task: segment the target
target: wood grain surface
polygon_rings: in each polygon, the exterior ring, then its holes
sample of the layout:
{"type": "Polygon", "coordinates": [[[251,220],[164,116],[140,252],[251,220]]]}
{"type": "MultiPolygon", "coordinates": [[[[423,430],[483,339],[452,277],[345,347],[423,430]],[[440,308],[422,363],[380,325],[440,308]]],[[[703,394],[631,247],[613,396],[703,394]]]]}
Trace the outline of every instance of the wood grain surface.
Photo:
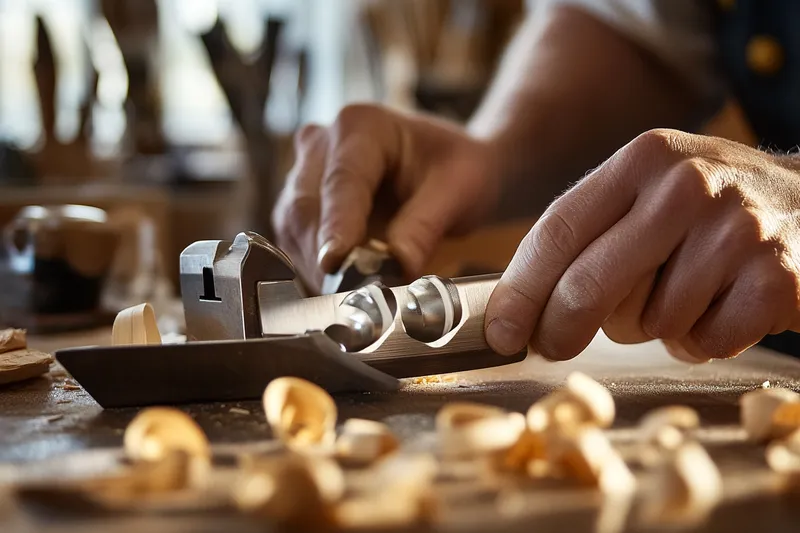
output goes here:
{"type": "MultiPolygon", "coordinates": [[[[800,494],[776,490],[782,482],[766,468],[763,447],[747,444],[738,423],[738,396],[769,381],[771,385],[800,390],[800,362],[757,348],[734,360],[692,367],[671,360],[657,342],[634,346],[618,346],[601,335],[574,361],[554,364],[533,356],[516,365],[455,375],[454,381],[428,384],[408,383],[397,393],[347,395],[336,397],[341,419],[358,417],[387,422],[408,449],[429,449],[433,443],[433,417],[440,407],[450,401],[476,401],[524,412],[529,405],[558,386],[569,372],[580,369],[612,390],[619,414],[610,436],[625,456],[636,437],[635,423],[651,408],[673,404],[689,405],[699,411],[704,426],[699,436],[724,474],[726,500],[705,526],[692,531],[728,532],[758,528],[765,531],[796,531],[800,518],[800,494]]],[[[102,411],[82,389],[73,390],[68,376],[56,369],[51,376],[0,389],[0,482],[105,472],[116,464],[123,432],[136,410],[102,411]]],[[[595,531],[603,505],[592,491],[545,486],[528,487],[511,484],[496,494],[468,481],[440,487],[447,504],[439,531],[595,531]]],[[[0,531],[82,532],[155,530],[164,531],[264,531],[263,527],[224,513],[125,516],[101,519],[78,516],[67,519],[21,508],[0,495],[0,531]]],[[[273,445],[259,402],[190,405],[184,408],[207,432],[219,456],[273,445]]],[[[87,343],[88,337],[58,338],[58,346],[87,343]]],[[[52,339],[31,339],[31,346],[51,350],[52,339]]],[[[660,531],[653,528],[643,529],[630,519],[626,531],[660,531]]],[[[99,338],[111,338],[107,330],[99,338]]]]}

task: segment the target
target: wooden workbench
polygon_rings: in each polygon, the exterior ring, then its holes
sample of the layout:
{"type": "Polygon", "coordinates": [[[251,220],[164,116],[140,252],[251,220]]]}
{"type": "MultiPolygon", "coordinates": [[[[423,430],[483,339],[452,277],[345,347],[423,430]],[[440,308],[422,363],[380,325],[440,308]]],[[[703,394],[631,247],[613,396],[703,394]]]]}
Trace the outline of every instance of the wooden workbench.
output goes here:
{"type": "MultiPolygon", "coordinates": [[[[643,413],[655,407],[672,404],[686,404],[698,410],[703,421],[702,440],[723,472],[727,499],[701,531],[800,531],[800,490],[794,495],[776,491],[778,479],[765,468],[763,448],[745,443],[743,433],[738,427],[738,396],[764,383],[800,390],[800,362],[758,348],[734,360],[693,367],[672,361],[657,342],[636,346],[618,346],[600,335],[580,357],[567,363],[548,363],[534,356],[519,364],[485,371],[458,374],[453,382],[423,385],[409,383],[398,393],[345,395],[337,398],[341,420],[358,416],[387,422],[409,447],[422,448],[431,445],[434,413],[446,402],[465,400],[483,402],[522,412],[532,403],[558,385],[569,372],[579,369],[597,379],[611,390],[617,402],[618,418],[610,437],[623,447],[635,437],[632,427],[643,413]]],[[[0,389],[0,482],[39,477],[60,477],[82,472],[101,472],[116,460],[124,429],[136,410],[103,411],[83,390],[63,390],[69,376],[56,369],[51,376],[0,389]]],[[[472,494],[467,490],[452,500],[440,531],[593,531],[599,505],[595,493],[575,489],[567,491],[534,490],[518,497],[514,505],[498,506],[497,494],[472,494]]],[[[106,518],[66,517],[24,511],[0,491],[0,532],[59,532],[195,531],[264,531],[263,527],[236,516],[224,515],[135,516],[106,518]]],[[[252,446],[260,446],[270,437],[259,401],[185,406],[185,410],[197,420],[221,454],[252,446]],[[250,414],[230,413],[231,407],[245,408],[250,414]]],[[[69,345],[94,344],[109,337],[108,331],[55,339],[33,339],[30,345],[48,350],[69,345]]],[[[632,523],[629,531],[639,531],[632,523]]]]}

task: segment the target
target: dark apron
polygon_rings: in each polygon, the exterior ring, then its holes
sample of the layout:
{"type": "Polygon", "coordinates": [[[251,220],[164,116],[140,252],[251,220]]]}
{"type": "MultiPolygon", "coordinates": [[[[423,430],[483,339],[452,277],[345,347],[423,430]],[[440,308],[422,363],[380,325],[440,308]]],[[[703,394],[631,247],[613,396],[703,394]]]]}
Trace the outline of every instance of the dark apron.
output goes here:
{"type": "MultiPolygon", "coordinates": [[[[800,143],[800,0],[716,0],[716,32],[721,63],[733,94],[741,104],[762,147],[786,151],[795,149],[800,143]]],[[[800,358],[800,334],[789,332],[767,337],[759,344],[800,358]]]]}

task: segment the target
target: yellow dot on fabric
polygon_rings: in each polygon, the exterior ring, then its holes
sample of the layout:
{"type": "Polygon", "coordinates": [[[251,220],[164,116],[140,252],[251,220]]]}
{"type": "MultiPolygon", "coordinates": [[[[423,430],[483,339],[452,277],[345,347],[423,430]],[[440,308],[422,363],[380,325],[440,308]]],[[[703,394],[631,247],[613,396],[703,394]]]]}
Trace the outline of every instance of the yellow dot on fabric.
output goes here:
{"type": "Polygon", "coordinates": [[[746,49],[746,62],[750,70],[758,74],[765,75],[774,75],[782,68],[784,60],[784,53],[783,49],[777,40],[773,37],[765,35],[758,35],[751,38],[747,44],[746,49]]]}

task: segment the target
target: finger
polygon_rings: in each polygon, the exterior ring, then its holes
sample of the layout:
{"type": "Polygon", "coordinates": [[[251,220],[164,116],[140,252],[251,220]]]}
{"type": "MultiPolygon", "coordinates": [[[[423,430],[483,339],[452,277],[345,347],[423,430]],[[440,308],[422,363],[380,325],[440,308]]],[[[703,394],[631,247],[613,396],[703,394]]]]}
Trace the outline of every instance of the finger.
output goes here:
{"type": "MultiPolygon", "coordinates": [[[[453,189],[453,181],[430,176],[423,180],[419,188],[403,206],[392,221],[388,229],[387,238],[391,249],[401,262],[410,277],[416,277],[420,275],[446,233],[450,231],[459,217],[463,216],[464,206],[469,205],[471,200],[463,197],[458,190],[453,189]]],[[[457,173],[458,169],[450,170],[457,173]]]]}
{"type": "Polygon", "coordinates": [[[325,172],[321,184],[321,218],[317,241],[319,249],[319,264],[323,271],[330,272],[336,269],[352,248],[362,243],[366,236],[368,219],[372,209],[374,194],[384,176],[394,165],[399,151],[400,137],[393,119],[387,112],[368,106],[350,106],[342,111],[332,127],[332,138],[327,155],[325,172]]]}
{"type": "Polygon", "coordinates": [[[565,271],[584,249],[628,213],[644,183],[656,169],[667,168],[675,158],[686,136],[676,132],[655,130],[641,135],[616,153],[600,167],[552,205],[524,239],[490,299],[486,312],[486,335],[488,343],[496,352],[511,354],[520,351],[531,336],[553,290],[565,271]]]}
{"type": "Polygon", "coordinates": [[[574,357],[587,346],[607,318],[633,290],[641,282],[663,265],[688,233],[689,221],[694,220],[703,202],[699,201],[706,192],[704,183],[696,178],[696,170],[687,163],[680,163],[668,171],[664,178],[653,178],[658,181],[641,194],[628,214],[604,234],[591,243],[564,273],[554,289],[538,323],[531,342],[534,348],[548,359],[561,360],[574,357]]]}
{"type": "Polygon", "coordinates": [[[585,247],[623,217],[635,200],[635,188],[626,187],[622,180],[614,179],[614,161],[609,161],[552,204],[524,238],[493,292],[486,309],[486,340],[495,352],[506,354],[516,353],[524,348],[554,287],[566,269],[585,247]],[[599,210],[595,207],[602,203],[605,209],[599,210]]]}
{"type": "Polygon", "coordinates": [[[606,335],[615,342],[622,344],[635,344],[649,341],[653,338],[642,329],[642,316],[658,277],[658,272],[653,272],[642,279],[605,321],[602,326],[606,335]]]}
{"type": "Polygon", "coordinates": [[[684,242],[673,254],[666,265],[642,316],[642,328],[653,338],[679,339],[685,337],[712,303],[730,284],[743,264],[752,258],[752,250],[749,246],[759,231],[753,217],[722,214],[717,222],[711,226],[705,225],[692,228],[684,242]]]}
{"type": "Polygon", "coordinates": [[[309,284],[318,288],[318,284],[321,280],[321,273],[317,267],[317,249],[316,239],[320,213],[320,185],[324,169],[328,138],[326,130],[316,125],[305,125],[295,135],[295,163],[290,171],[272,214],[272,222],[278,246],[289,254],[302,277],[309,284]]]}
{"type": "Polygon", "coordinates": [[[758,342],[765,336],[775,331],[784,331],[790,324],[793,299],[786,299],[787,291],[794,287],[794,281],[778,264],[774,256],[751,263],[748,267],[698,321],[687,336],[679,342],[692,356],[699,360],[734,357],[758,342]]]}
{"type": "Polygon", "coordinates": [[[674,358],[680,361],[691,364],[700,364],[708,362],[709,358],[700,356],[701,352],[694,342],[687,336],[680,340],[670,339],[662,339],[662,342],[669,354],[674,358]]]}

